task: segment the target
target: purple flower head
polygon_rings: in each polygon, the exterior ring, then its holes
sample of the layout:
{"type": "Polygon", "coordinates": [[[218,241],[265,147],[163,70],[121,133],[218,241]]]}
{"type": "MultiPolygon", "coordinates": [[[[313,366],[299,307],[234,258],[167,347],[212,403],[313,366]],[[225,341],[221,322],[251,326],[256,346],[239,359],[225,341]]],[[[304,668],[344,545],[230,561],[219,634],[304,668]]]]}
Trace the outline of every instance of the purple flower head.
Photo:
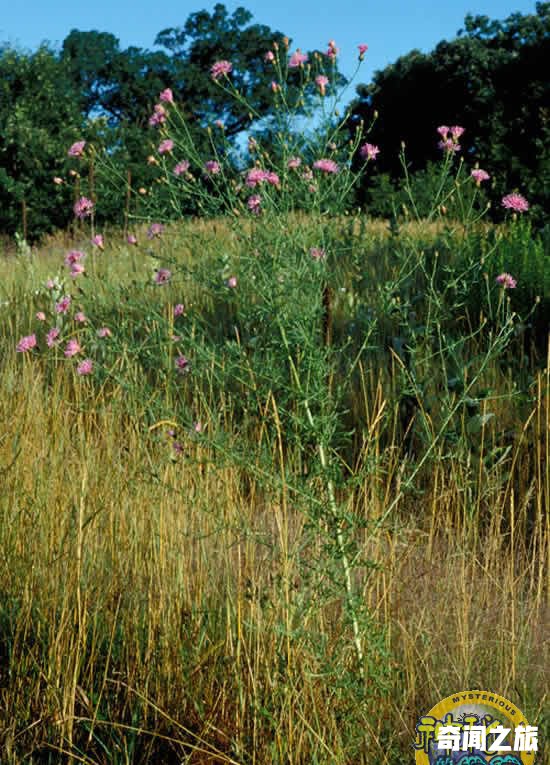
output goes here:
{"type": "Polygon", "coordinates": [[[173,170],[173,174],[178,177],[185,173],[189,170],[190,164],[188,160],[182,160],[176,164],[173,170]]]}
{"type": "Polygon", "coordinates": [[[459,126],[451,126],[450,131],[452,138],[458,141],[459,138],[464,134],[465,130],[463,127],[459,126]]]}
{"type": "Polygon", "coordinates": [[[275,53],[274,55],[273,51],[267,51],[265,55],[264,56],[264,61],[269,62],[273,62],[275,59],[275,53]]]}
{"type": "Polygon", "coordinates": [[[309,252],[310,256],[315,260],[321,260],[325,258],[326,257],[326,253],[324,249],[315,247],[311,247],[309,252]]]}
{"type": "Polygon", "coordinates": [[[112,336],[112,334],[111,330],[107,327],[101,327],[97,332],[98,337],[103,339],[112,336]]]}
{"type": "Polygon", "coordinates": [[[290,57],[288,65],[289,68],[298,68],[302,66],[309,60],[307,54],[302,53],[299,47],[290,57]]]}
{"type": "Polygon", "coordinates": [[[360,149],[360,155],[362,159],[369,160],[375,160],[380,151],[378,146],[369,143],[365,143],[360,149]]]}
{"type": "Polygon", "coordinates": [[[136,236],[133,234],[128,234],[127,239],[127,243],[131,245],[138,245],[138,241],[136,236]]]}
{"type": "Polygon", "coordinates": [[[502,198],[501,204],[505,209],[509,209],[515,212],[521,213],[526,212],[529,208],[529,204],[525,198],[521,194],[517,193],[510,193],[502,198]]]}
{"type": "Polygon", "coordinates": [[[237,286],[237,278],[234,276],[232,276],[228,278],[227,282],[227,286],[232,289],[236,288],[237,286]]]}
{"type": "Polygon", "coordinates": [[[32,333],[31,335],[22,337],[16,347],[16,351],[21,353],[25,353],[31,350],[36,347],[37,343],[36,335],[32,333]]]}
{"type": "Polygon", "coordinates": [[[185,356],[180,354],[175,360],[175,366],[179,374],[187,374],[190,370],[190,362],[185,356]]]}
{"type": "Polygon", "coordinates": [[[247,206],[250,211],[254,214],[259,214],[262,200],[260,195],[256,194],[249,197],[247,201],[247,206]]]}
{"type": "Polygon", "coordinates": [[[478,168],[471,170],[471,176],[474,180],[478,186],[483,182],[488,180],[491,176],[485,170],[478,168]]]}
{"type": "Polygon", "coordinates": [[[99,234],[97,234],[91,240],[92,244],[101,250],[104,250],[104,239],[103,235],[99,234]]]}
{"type": "Polygon", "coordinates": [[[48,332],[46,336],[46,343],[49,348],[53,347],[58,341],[59,336],[61,331],[56,327],[52,327],[48,332]]]}
{"type": "Polygon", "coordinates": [[[155,105],[153,115],[149,119],[149,125],[153,127],[157,127],[165,123],[167,118],[166,115],[166,110],[164,106],[160,103],[155,105]]]}
{"type": "Polygon", "coordinates": [[[318,88],[321,95],[324,96],[326,92],[326,87],[329,83],[329,78],[324,75],[319,75],[315,78],[315,82],[318,88]]]}
{"type": "Polygon", "coordinates": [[[339,168],[336,162],[330,159],[321,159],[313,162],[313,168],[321,171],[327,174],[335,174],[339,172],[339,168]]]}
{"type": "Polygon", "coordinates": [[[360,44],[358,45],[359,55],[359,60],[362,61],[366,52],[368,49],[368,45],[366,44],[360,44]]]}
{"type": "Polygon", "coordinates": [[[77,322],[81,323],[85,323],[87,322],[87,318],[83,312],[79,310],[74,316],[74,320],[77,322]]]}
{"type": "Polygon", "coordinates": [[[437,131],[443,140],[446,140],[451,129],[447,126],[443,125],[437,128],[437,131]]]}
{"type": "Polygon", "coordinates": [[[75,202],[73,209],[74,213],[77,218],[82,219],[91,216],[94,208],[94,203],[88,198],[83,196],[75,202]]]}
{"type": "Polygon", "coordinates": [[[157,285],[161,285],[165,284],[169,282],[172,276],[171,270],[165,268],[161,268],[156,271],[154,276],[154,280],[157,285]]]}
{"type": "Polygon", "coordinates": [[[159,154],[169,153],[173,150],[174,144],[173,140],[169,139],[164,139],[159,145],[157,150],[159,154]]]}
{"type": "Polygon", "coordinates": [[[438,143],[438,147],[443,151],[448,153],[452,153],[460,151],[460,145],[455,141],[451,137],[439,142],[438,143]]]}
{"type": "Polygon", "coordinates": [[[496,277],[496,283],[504,289],[513,289],[516,287],[517,283],[516,279],[509,273],[504,272],[496,277]]]}
{"type": "Polygon", "coordinates": [[[36,319],[40,321],[45,321],[46,319],[46,314],[42,311],[38,311],[36,314],[36,319]]]}
{"type": "Polygon", "coordinates": [[[77,340],[73,338],[68,341],[65,349],[64,354],[68,358],[74,356],[81,352],[82,348],[77,340]]]}
{"type": "Polygon", "coordinates": [[[64,314],[69,310],[72,300],[71,296],[64,296],[59,302],[55,304],[55,310],[57,313],[64,314]]]}
{"type": "Polygon", "coordinates": [[[173,310],[174,317],[178,317],[183,315],[185,312],[185,308],[183,304],[179,303],[174,306],[174,312],[173,310]]]}
{"type": "Polygon", "coordinates": [[[210,161],[205,162],[204,169],[206,173],[212,175],[216,175],[220,173],[221,169],[220,165],[217,161],[213,160],[208,160],[210,161]]]}
{"type": "Polygon", "coordinates": [[[82,140],[72,144],[68,151],[68,157],[82,157],[84,153],[84,149],[86,145],[86,141],[82,140]]]}
{"type": "Polygon", "coordinates": [[[163,224],[157,223],[152,223],[148,229],[147,234],[147,238],[151,240],[159,237],[163,234],[164,230],[163,224]]]}
{"type": "Polygon", "coordinates": [[[287,163],[287,167],[290,169],[296,169],[301,166],[302,161],[300,157],[290,157],[287,163]]]}
{"type": "Polygon", "coordinates": [[[93,370],[93,361],[89,358],[84,360],[78,365],[77,370],[77,374],[83,376],[91,374],[93,370]]]}
{"type": "Polygon", "coordinates": [[[171,89],[170,88],[166,88],[160,93],[159,98],[161,102],[164,102],[172,104],[174,103],[173,93],[171,89]]]}
{"type": "Polygon", "coordinates": [[[75,250],[71,250],[66,256],[64,261],[65,265],[70,266],[74,264],[79,262],[86,257],[85,253],[81,251],[75,250]]]}
{"type": "Polygon", "coordinates": [[[225,76],[227,76],[231,73],[232,69],[232,65],[229,61],[225,60],[221,60],[214,63],[210,71],[212,80],[218,80],[225,76]]]}
{"type": "Polygon", "coordinates": [[[70,273],[71,277],[75,278],[85,273],[85,268],[83,264],[79,262],[75,262],[77,263],[73,263],[70,267],[70,273]]]}

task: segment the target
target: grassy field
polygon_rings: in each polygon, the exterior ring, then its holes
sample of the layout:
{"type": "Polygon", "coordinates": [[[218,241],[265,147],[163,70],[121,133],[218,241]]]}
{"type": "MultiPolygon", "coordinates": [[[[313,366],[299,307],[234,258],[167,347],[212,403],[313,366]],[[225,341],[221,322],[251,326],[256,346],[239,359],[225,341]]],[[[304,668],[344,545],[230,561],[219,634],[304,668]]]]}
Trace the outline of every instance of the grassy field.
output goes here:
{"type": "MultiPolygon", "coordinates": [[[[332,451],[335,478],[325,480],[323,455],[314,436],[298,437],[297,408],[284,397],[285,383],[263,379],[229,297],[226,306],[184,276],[194,264],[216,275],[219,257],[238,263],[242,237],[258,236],[216,224],[184,224],[163,240],[132,248],[107,233],[105,252],[93,254],[86,239],[51,239],[30,255],[5,254],[0,261],[0,763],[75,763],[387,764],[412,762],[415,723],[441,698],[467,688],[489,689],[513,701],[540,730],[541,747],[549,731],[550,385],[548,346],[512,336],[505,348],[498,347],[500,302],[495,310],[493,336],[485,337],[471,305],[434,324],[439,344],[427,346],[426,332],[407,335],[402,320],[403,291],[381,289],[385,279],[396,279],[395,247],[408,251],[409,297],[427,274],[433,300],[406,310],[424,328],[441,292],[433,263],[445,265],[462,246],[461,230],[417,224],[390,235],[387,224],[333,223],[327,247],[342,246],[325,320],[324,347],[342,348],[325,383],[329,397],[349,383],[338,402],[342,426],[332,451]],[[86,277],[70,285],[73,303],[87,314],[87,328],[110,327],[109,352],[99,349],[94,376],[79,376],[72,361],[56,350],[26,354],[14,351],[20,338],[36,330],[35,312],[50,310],[44,283],[60,271],[67,249],[80,247],[88,252],[86,277]],[[153,269],[168,256],[178,261],[184,275],[159,289],[151,284],[153,269]],[[188,377],[172,375],[180,327],[193,365],[188,377]],[[310,509],[330,503],[333,492],[341,512],[338,523],[310,509]],[[348,379],[343,373],[366,336],[369,346],[348,379]],[[441,340],[460,325],[461,345],[441,340]],[[175,322],[173,309],[181,301],[187,312],[175,322]],[[414,364],[401,348],[414,342],[414,364]],[[207,354],[208,343],[221,349],[217,356],[207,354]]],[[[87,354],[95,345],[74,320],[62,330],[85,338],[87,354]]],[[[304,251],[316,242],[304,225],[304,251]]],[[[548,744],[536,762],[550,762],[548,744]]]]}

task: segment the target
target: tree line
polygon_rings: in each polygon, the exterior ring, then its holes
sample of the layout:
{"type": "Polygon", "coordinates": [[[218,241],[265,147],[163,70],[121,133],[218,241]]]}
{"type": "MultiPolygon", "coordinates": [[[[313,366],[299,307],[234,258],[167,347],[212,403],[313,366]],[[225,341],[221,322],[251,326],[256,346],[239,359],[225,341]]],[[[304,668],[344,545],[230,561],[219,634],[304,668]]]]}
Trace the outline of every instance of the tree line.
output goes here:
{"type": "MultiPolygon", "coordinates": [[[[253,21],[252,14],[242,7],[231,13],[220,3],[211,11],[192,13],[183,26],[161,30],[155,40],[155,51],[132,46],[124,49],[113,33],[72,30],[57,50],[46,44],[31,52],[0,45],[0,232],[34,238],[70,223],[74,186],[64,180],[73,169],[66,148],[79,138],[103,145],[123,177],[129,177],[136,186],[150,184],[154,172],[147,161],[155,139],[147,122],[160,91],[171,87],[198,143],[205,138],[203,127],[221,120],[227,140],[236,145],[243,134],[257,133],[267,139],[273,126],[272,70],[264,55],[274,44],[284,45],[285,34],[253,21]],[[244,92],[253,112],[226,94],[210,78],[211,65],[222,58],[232,62],[234,83],[244,92]]],[[[494,179],[487,196],[496,200],[505,192],[518,187],[530,200],[535,215],[542,221],[549,202],[550,83],[546,74],[550,51],[550,2],[538,2],[535,14],[514,14],[503,21],[469,15],[455,39],[440,42],[430,54],[412,51],[373,76],[372,82],[357,86],[356,97],[348,107],[347,126],[351,135],[370,127],[367,139],[381,147],[375,171],[368,174],[354,201],[373,215],[394,215],[407,200],[403,197],[401,147],[405,144],[405,161],[420,196],[429,193],[434,164],[439,160],[436,129],[440,124],[461,125],[466,129],[461,142],[467,162],[487,168],[494,179]]],[[[104,218],[119,222],[123,206],[118,195],[102,188],[104,218]]]]}

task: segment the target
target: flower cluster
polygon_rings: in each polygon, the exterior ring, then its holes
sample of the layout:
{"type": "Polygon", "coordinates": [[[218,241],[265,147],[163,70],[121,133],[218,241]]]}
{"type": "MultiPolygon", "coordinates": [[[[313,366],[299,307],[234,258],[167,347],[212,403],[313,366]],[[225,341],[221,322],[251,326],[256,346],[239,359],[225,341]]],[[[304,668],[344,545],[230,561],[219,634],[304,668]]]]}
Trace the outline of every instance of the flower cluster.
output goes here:
{"type": "Polygon", "coordinates": [[[442,140],[438,143],[439,148],[445,152],[450,153],[458,152],[461,148],[461,147],[458,141],[465,131],[464,127],[456,126],[449,127],[442,125],[436,129],[442,140]]]}

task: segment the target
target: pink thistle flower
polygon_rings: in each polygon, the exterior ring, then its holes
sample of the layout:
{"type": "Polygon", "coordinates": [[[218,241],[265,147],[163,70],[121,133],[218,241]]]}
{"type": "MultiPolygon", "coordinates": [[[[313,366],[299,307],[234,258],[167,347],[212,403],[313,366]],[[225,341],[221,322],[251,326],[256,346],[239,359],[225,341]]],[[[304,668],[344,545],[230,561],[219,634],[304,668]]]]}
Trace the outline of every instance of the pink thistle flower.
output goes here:
{"type": "Polygon", "coordinates": [[[84,153],[84,149],[86,145],[86,141],[82,140],[72,144],[68,151],[68,157],[82,157],[84,153]]]}
{"type": "Polygon", "coordinates": [[[326,87],[329,83],[329,78],[324,75],[319,75],[315,78],[315,82],[318,87],[320,95],[325,96],[326,92],[326,87]]]}
{"type": "Polygon", "coordinates": [[[31,335],[22,337],[16,347],[16,351],[21,353],[25,353],[31,350],[36,347],[37,343],[36,335],[32,333],[31,335]]]}
{"type": "Polygon", "coordinates": [[[74,213],[77,218],[82,219],[91,216],[94,209],[94,203],[88,198],[83,196],[75,203],[73,209],[74,213]]]}
{"type": "Polygon", "coordinates": [[[474,180],[478,186],[483,182],[488,180],[491,176],[485,170],[478,168],[471,170],[471,176],[474,180]]]}
{"type": "Polygon", "coordinates": [[[321,260],[325,258],[326,257],[326,253],[324,249],[315,247],[311,247],[309,252],[310,256],[315,260],[321,260]]]}
{"type": "Polygon", "coordinates": [[[246,181],[246,185],[251,188],[253,188],[262,183],[267,177],[267,172],[259,168],[252,168],[247,174],[246,181]]]}
{"type": "Polygon", "coordinates": [[[165,268],[161,268],[156,271],[154,276],[154,280],[157,285],[163,285],[169,282],[172,276],[171,270],[165,268]]]}
{"type": "Polygon", "coordinates": [[[161,104],[156,104],[154,108],[154,112],[149,119],[149,125],[153,127],[157,127],[165,123],[167,118],[166,113],[165,107],[161,104]]]}
{"type": "Polygon", "coordinates": [[[368,45],[366,44],[360,44],[358,45],[359,55],[359,59],[361,62],[364,58],[364,56],[368,49],[368,45]]]}
{"type": "Polygon", "coordinates": [[[183,304],[179,303],[174,306],[173,314],[175,318],[183,315],[185,312],[185,308],[183,304]]]}
{"type": "Polygon", "coordinates": [[[107,338],[112,336],[112,334],[111,330],[107,327],[101,327],[97,332],[97,336],[100,338],[107,338]]]}
{"type": "Polygon", "coordinates": [[[521,213],[526,212],[529,208],[529,204],[525,198],[521,194],[517,193],[510,193],[502,198],[501,204],[505,209],[509,209],[515,212],[521,213]]]}
{"type": "Polygon", "coordinates": [[[174,144],[173,140],[169,139],[164,139],[159,145],[157,150],[159,154],[169,153],[173,150],[174,144]]]}
{"type": "Polygon", "coordinates": [[[307,54],[302,53],[299,47],[290,57],[288,65],[289,68],[298,68],[303,66],[308,60],[307,54]]]}
{"type": "Polygon", "coordinates": [[[212,175],[216,175],[220,173],[221,169],[220,164],[214,160],[210,160],[205,163],[204,168],[206,173],[212,175]]]}
{"type": "Polygon", "coordinates": [[[222,60],[214,63],[210,70],[212,80],[218,80],[225,76],[227,76],[231,73],[233,68],[231,63],[226,60],[222,60]]]}
{"type": "Polygon", "coordinates": [[[302,162],[301,158],[299,157],[291,157],[288,161],[286,166],[290,169],[295,169],[299,168],[302,162]]]}
{"type": "Polygon", "coordinates": [[[87,318],[83,312],[79,311],[74,316],[74,320],[77,322],[81,323],[85,323],[87,322],[87,318]]]}
{"type": "Polygon", "coordinates": [[[82,361],[77,367],[77,374],[83,376],[91,374],[93,370],[93,361],[89,358],[82,361]]]}
{"type": "Polygon", "coordinates": [[[321,171],[327,174],[335,174],[339,172],[339,168],[336,162],[330,159],[321,159],[313,162],[313,168],[321,171]]]}
{"type": "Polygon", "coordinates": [[[378,146],[369,143],[365,143],[360,149],[360,155],[362,159],[369,160],[375,160],[380,151],[378,146]]]}
{"type": "Polygon", "coordinates": [[[164,233],[164,228],[163,224],[157,223],[153,223],[148,229],[147,234],[147,238],[151,240],[159,237],[164,233]]]}
{"type": "Polygon", "coordinates": [[[504,272],[496,277],[496,283],[504,289],[513,289],[516,287],[517,283],[516,279],[509,273],[504,272]]]}
{"type": "Polygon", "coordinates": [[[193,425],[193,431],[196,433],[201,433],[203,430],[203,426],[201,422],[202,421],[196,421],[193,425]]]}
{"type": "Polygon", "coordinates": [[[64,314],[67,313],[70,307],[72,300],[71,296],[64,296],[59,302],[55,304],[55,311],[60,314],[64,314]]]}
{"type": "Polygon", "coordinates": [[[250,211],[254,214],[259,214],[262,200],[260,195],[256,194],[249,197],[247,201],[247,206],[250,211]]]}
{"type": "Polygon", "coordinates": [[[46,282],[46,288],[50,290],[54,289],[56,286],[55,280],[49,279],[46,282]]]}
{"type": "Polygon", "coordinates": [[[309,181],[313,180],[313,173],[311,169],[310,168],[306,168],[302,173],[302,177],[304,181],[309,181]]]}
{"type": "Polygon", "coordinates": [[[99,250],[104,250],[104,239],[103,235],[99,234],[96,234],[92,239],[91,241],[92,245],[96,246],[99,250]]]}
{"type": "Polygon", "coordinates": [[[40,321],[45,321],[46,319],[46,314],[42,311],[40,311],[36,313],[36,319],[40,321]]]}
{"type": "Polygon", "coordinates": [[[274,171],[271,171],[267,172],[265,180],[271,185],[278,187],[280,186],[280,179],[277,173],[273,172],[274,171]]]}
{"type": "Polygon", "coordinates": [[[64,353],[64,355],[68,358],[72,357],[76,355],[81,352],[82,348],[77,340],[73,338],[68,341],[64,353]]]}
{"type": "Polygon", "coordinates": [[[138,241],[136,236],[133,234],[128,234],[127,238],[127,242],[128,244],[137,246],[138,245],[138,241]]]}
{"type": "Polygon", "coordinates": [[[280,84],[275,81],[272,81],[270,85],[270,87],[273,93],[276,93],[281,91],[281,87],[280,84]]]}
{"type": "Polygon", "coordinates": [[[184,449],[183,445],[179,442],[175,440],[172,443],[172,447],[175,453],[179,454],[183,453],[184,449]]]}
{"type": "Polygon", "coordinates": [[[228,278],[227,282],[227,286],[232,289],[236,288],[237,286],[237,278],[234,276],[232,276],[228,278]]]}
{"type": "Polygon", "coordinates": [[[443,151],[448,153],[452,153],[460,151],[460,145],[455,141],[451,138],[448,138],[438,143],[438,147],[443,151]]]}
{"type": "Polygon", "coordinates": [[[331,58],[332,59],[336,58],[339,52],[339,48],[336,45],[335,41],[331,40],[328,44],[328,49],[326,53],[327,57],[331,58]]]}
{"type": "Polygon", "coordinates": [[[443,125],[437,128],[437,131],[440,135],[443,140],[446,140],[448,135],[451,129],[447,126],[443,125]]]}
{"type": "Polygon", "coordinates": [[[175,366],[179,374],[187,374],[190,370],[190,362],[185,356],[180,354],[175,360],[175,366]]]}
{"type": "Polygon", "coordinates": [[[83,264],[78,262],[74,263],[70,266],[70,273],[71,277],[75,278],[85,273],[85,268],[83,264]]]}
{"type": "Polygon", "coordinates": [[[160,93],[159,98],[161,102],[164,102],[172,104],[174,103],[173,93],[171,89],[170,88],[166,88],[160,93]]]}
{"type": "Polygon", "coordinates": [[[271,63],[275,60],[275,55],[273,51],[267,51],[265,55],[264,56],[264,61],[271,63]]]}
{"type": "Polygon", "coordinates": [[[459,126],[451,126],[450,131],[452,138],[458,141],[459,138],[464,134],[465,130],[463,127],[459,126]]]}
{"type": "Polygon", "coordinates": [[[71,250],[66,256],[64,262],[66,266],[71,266],[85,258],[86,256],[84,252],[76,250],[71,250]]]}
{"type": "Polygon", "coordinates": [[[59,336],[61,331],[56,327],[52,327],[48,332],[46,336],[46,343],[49,348],[53,347],[58,341],[59,336]]]}

